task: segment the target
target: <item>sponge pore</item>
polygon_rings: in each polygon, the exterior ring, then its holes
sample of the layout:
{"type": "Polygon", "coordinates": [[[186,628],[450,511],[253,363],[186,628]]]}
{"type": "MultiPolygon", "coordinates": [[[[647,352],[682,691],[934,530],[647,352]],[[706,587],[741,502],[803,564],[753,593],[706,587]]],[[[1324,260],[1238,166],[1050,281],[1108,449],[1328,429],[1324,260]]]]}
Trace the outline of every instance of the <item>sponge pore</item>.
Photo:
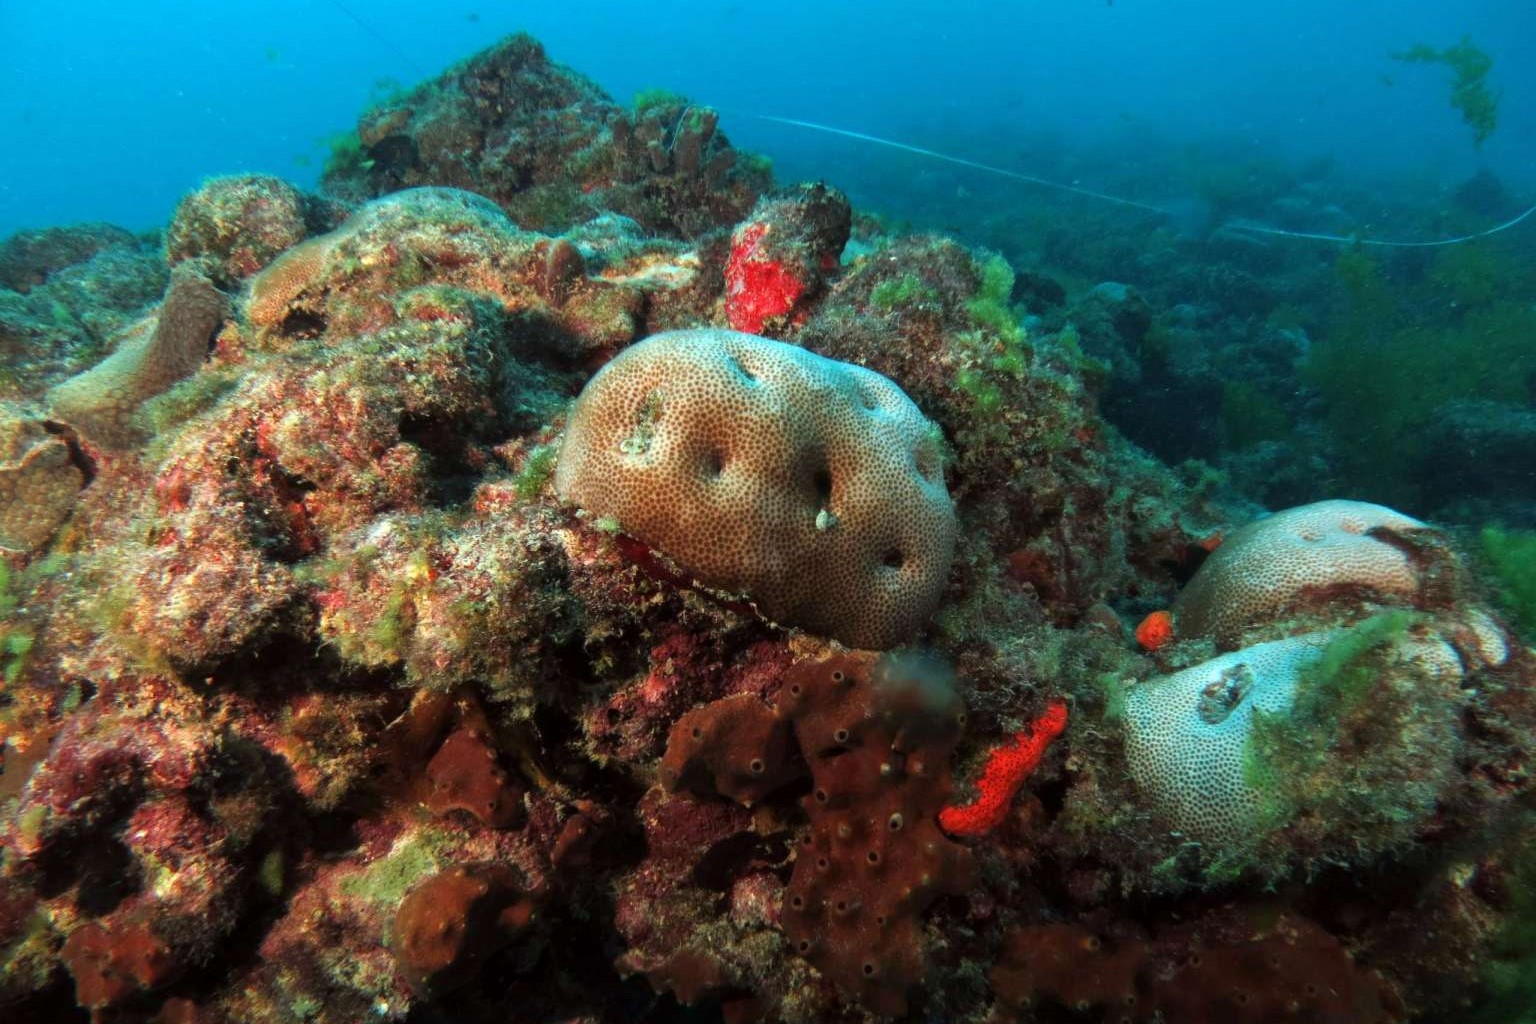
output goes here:
{"type": "Polygon", "coordinates": [[[943,479],[940,434],[896,384],[879,374],[775,341],[727,330],[699,329],[658,334],[622,352],[587,383],[572,412],[554,482],[561,497],[597,515],[614,517],[624,531],[675,560],[704,585],[748,596],[769,618],[863,648],[884,649],[910,639],[937,606],[957,539],[955,513],[943,479]]]}

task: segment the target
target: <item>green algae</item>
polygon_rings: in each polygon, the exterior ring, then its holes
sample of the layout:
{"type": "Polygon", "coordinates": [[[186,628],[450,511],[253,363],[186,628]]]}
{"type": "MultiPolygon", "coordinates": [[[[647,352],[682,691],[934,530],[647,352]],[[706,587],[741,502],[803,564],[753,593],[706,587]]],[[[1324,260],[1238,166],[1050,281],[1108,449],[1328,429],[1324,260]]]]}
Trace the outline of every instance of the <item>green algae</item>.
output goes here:
{"type": "Polygon", "coordinates": [[[528,455],[521,470],[513,480],[514,491],[521,500],[530,501],[538,497],[553,474],[558,456],[558,446],[550,444],[536,446],[528,455]]]}
{"type": "Polygon", "coordinates": [[[1492,574],[1501,607],[1511,615],[1527,639],[1536,638],[1536,530],[1511,530],[1490,526],[1482,530],[1480,536],[1480,550],[1483,561],[1492,574]]]}
{"type": "Polygon", "coordinates": [[[434,844],[421,834],[413,834],[398,842],[386,856],[368,865],[360,871],[341,880],[339,887],[342,894],[375,906],[396,907],[415,883],[439,870],[438,859],[434,844]]]}
{"type": "Polygon", "coordinates": [[[1416,612],[1394,610],[1380,613],[1334,635],[1314,657],[1298,667],[1295,698],[1288,712],[1255,713],[1243,763],[1245,782],[1262,797],[1252,841],[1232,853],[1249,857],[1255,870],[1265,878],[1284,874],[1298,847],[1308,871],[1322,864],[1357,862],[1407,846],[1433,808],[1453,767],[1460,738],[1461,688],[1442,682],[1412,632],[1423,620],[1416,612]]]}
{"type": "Polygon", "coordinates": [[[1242,450],[1267,441],[1284,440],[1292,434],[1290,419],[1277,401],[1250,383],[1243,381],[1225,381],[1222,386],[1221,419],[1225,443],[1230,450],[1242,450]]]}
{"type": "Polygon", "coordinates": [[[633,98],[633,105],[637,119],[650,112],[684,105],[688,102],[682,95],[663,87],[651,87],[637,91],[633,98]]]}
{"type": "Polygon", "coordinates": [[[354,176],[372,170],[376,162],[367,156],[361,140],[356,131],[348,130],[334,134],[325,140],[324,144],[328,152],[322,171],[322,178],[341,178],[354,176]]]}
{"type": "Polygon", "coordinates": [[[242,370],[236,367],[205,367],[196,373],[176,383],[168,390],[147,400],[136,413],[136,418],[152,438],[146,450],[146,458],[153,463],[165,458],[177,429],[215,406],[234,391],[240,381],[242,370]]]}
{"type": "Polygon", "coordinates": [[[1467,1024],[1529,1024],[1533,1019],[1531,1007],[1536,1006],[1536,848],[1529,840],[1511,860],[1513,869],[1506,883],[1507,901],[1501,922],[1486,950],[1482,965],[1483,996],[1476,1008],[1464,1018],[1467,1024]]]}
{"type": "Polygon", "coordinates": [[[1409,63],[1440,64],[1451,70],[1454,75],[1449,104],[1460,113],[1463,121],[1473,129],[1475,146],[1479,147],[1496,130],[1498,98],[1488,87],[1486,79],[1493,66],[1492,58],[1473,43],[1470,36],[1465,36],[1454,46],[1438,49],[1423,43],[1416,44],[1406,51],[1392,54],[1393,59],[1409,63]]]}
{"type": "Polygon", "coordinates": [[[1329,642],[1318,658],[1302,667],[1298,675],[1297,696],[1290,715],[1293,724],[1312,731],[1335,728],[1339,719],[1354,712],[1375,690],[1380,680],[1380,667],[1372,663],[1369,655],[1401,639],[1417,618],[1409,611],[1395,610],[1378,614],[1343,632],[1329,642]]]}
{"type": "Polygon", "coordinates": [[[909,272],[898,278],[891,278],[880,282],[870,291],[870,304],[880,310],[889,312],[901,307],[920,305],[937,302],[939,298],[937,291],[925,283],[915,274],[909,272]]]}
{"type": "Polygon", "coordinates": [[[1523,277],[1518,260],[1507,258],[1498,245],[1480,243],[1436,265],[1448,291],[1395,285],[1375,258],[1357,249],[1339,255],[1334,268],[1339,310],[1301,365],[1301,375],[1326,401],[1325,425],[1337,443],[1339,463],[1349,490],[1361,498],[1401,506],[1418,502],[1416,471],[1424,464],[1424,429],[1443,406],[1452,401],[1474,399],[1518,405],[1526,401],[1526,375],[1536,372],[1536,352],[1528,340],[1536,334],[1536,307],[1508,296],[1522,294],[1523,277]],[[1489,296],[1487,303],[1468,305],[1457,301],[1460,297],[1489,296]]]}

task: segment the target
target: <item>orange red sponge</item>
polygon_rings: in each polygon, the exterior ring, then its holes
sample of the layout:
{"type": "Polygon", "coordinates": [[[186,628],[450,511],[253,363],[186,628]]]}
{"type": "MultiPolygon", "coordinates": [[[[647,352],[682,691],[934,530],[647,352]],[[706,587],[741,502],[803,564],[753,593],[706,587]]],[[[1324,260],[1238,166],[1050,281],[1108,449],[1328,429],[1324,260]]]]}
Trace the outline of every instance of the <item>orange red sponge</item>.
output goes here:
{"type": "Polygon", "coordinates": [[[977,797],[967,805],[946,807],[939,814],[939,824],[944,831],[955,836],[979,836],[991,831],[1003,821],[1017,791],[1039,764],[1051,742],[1063,732],[1069,719],[1066,704],[1057,700],[1027,728],[990,753],[980,778],[976,781],[977,797]]]}

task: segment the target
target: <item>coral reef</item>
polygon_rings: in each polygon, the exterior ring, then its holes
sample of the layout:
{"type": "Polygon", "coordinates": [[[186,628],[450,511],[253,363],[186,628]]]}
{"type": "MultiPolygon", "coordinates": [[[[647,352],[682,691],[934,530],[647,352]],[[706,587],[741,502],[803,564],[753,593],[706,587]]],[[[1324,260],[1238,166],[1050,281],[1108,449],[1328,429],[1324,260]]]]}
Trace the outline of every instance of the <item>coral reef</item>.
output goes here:
{"type": "Polygon", "coordinates": [[[1234,531],[1203,563],[1175,602],[1178,645],[1145,645],[1169,660],[1214,646],[1227,652],[1165,676],[1132,682],[1118,697],[1114,710],[1130,775],[1158,821],[1216,878],[1253,872],[1275,878],[1328,865],[1361,865],[1409,848],[1428,834],[1444,835],[1497,812],[1509,794],[1489,792],[1476,777],[1487,770],[1476,736],[1508,713],[1481,698],[1475,680],[1498,689],[1527,672],[1527,655],[1485,609],[1468,599],[1467,572],[1433,528],[1382,506],[1333,501],[1280,512],[1234,531]]]}
{"type": "MultiPolygon", "coordinates": [[[[26,234],[0,245],[0,1014],[6,1021],[197,1022],[782,1021],[1408,1021],[1517,1019],[1530,952],[1531,755],[1536,736],[1536,657],[1501,621],[1450,531],[1375,504],[1330,500],[1260,518],[1256,499],[1315,486],[1347,457],[1306,425],[1381,412],[1316,404],[1279,386],[1290,363],[1320,355],[1299,315],[1260,326],[1208,303],[1268,306],[1291,286],[1268,273],[1283,257],[1212,237],[1205,263],[1112,246],[1086,224],[1036,238],[1050,272],[938,236],[895,232],[824,183],[775,189],[764,161],[732,149],[713,110],[653,91],[625,111],[520,35],[368,111],[314,196],[266,175],[214,178],[175,210],[163,248],[101,225],[26,234]],[[1160,455],[1219,433],[1242,457],[1170,467],[1128,441],[1104,413],[1134,424],[1199,420],[1160,455]]],[[[1514,522],[1483,537],[1510,613],[1528,619],[1528,532],[1514,522]]],[[[1476,298],[1489,268],[1435,260],[1425,272],[1476,298]]],[[[1474,437],[1465,409],[1439,403],[1437,453],[1474,437]]],[[[1377,277],[1349,265],[1363,324],[1377,277]]],[[[1214,170],[1207,189],[1236,210],[1245,194],[1214,170]]],[[[1522,492],[1466,469],[1510,510],[1522,492]]],[[[1495,431],[1513,451],[1524,426],[1511,412],[1495,431]]]]}

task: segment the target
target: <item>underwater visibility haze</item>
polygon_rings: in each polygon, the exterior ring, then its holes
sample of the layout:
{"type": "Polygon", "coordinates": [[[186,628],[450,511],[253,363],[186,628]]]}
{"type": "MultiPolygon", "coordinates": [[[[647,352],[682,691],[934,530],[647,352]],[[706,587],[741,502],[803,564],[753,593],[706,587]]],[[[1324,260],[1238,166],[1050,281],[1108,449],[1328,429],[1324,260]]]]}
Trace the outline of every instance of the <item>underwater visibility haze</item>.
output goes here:
{"type": "Polygon", "coordinates": [[[1208,2],[423,4],[389,0],[90,3],[0,7],[0,872],[0,1019],[9,1024],[411,1024],[947,1021],[951,1024],[1536,1024],[1536,29],[1526,4],[1431,1],[1249,5],[1208,2]]]}

